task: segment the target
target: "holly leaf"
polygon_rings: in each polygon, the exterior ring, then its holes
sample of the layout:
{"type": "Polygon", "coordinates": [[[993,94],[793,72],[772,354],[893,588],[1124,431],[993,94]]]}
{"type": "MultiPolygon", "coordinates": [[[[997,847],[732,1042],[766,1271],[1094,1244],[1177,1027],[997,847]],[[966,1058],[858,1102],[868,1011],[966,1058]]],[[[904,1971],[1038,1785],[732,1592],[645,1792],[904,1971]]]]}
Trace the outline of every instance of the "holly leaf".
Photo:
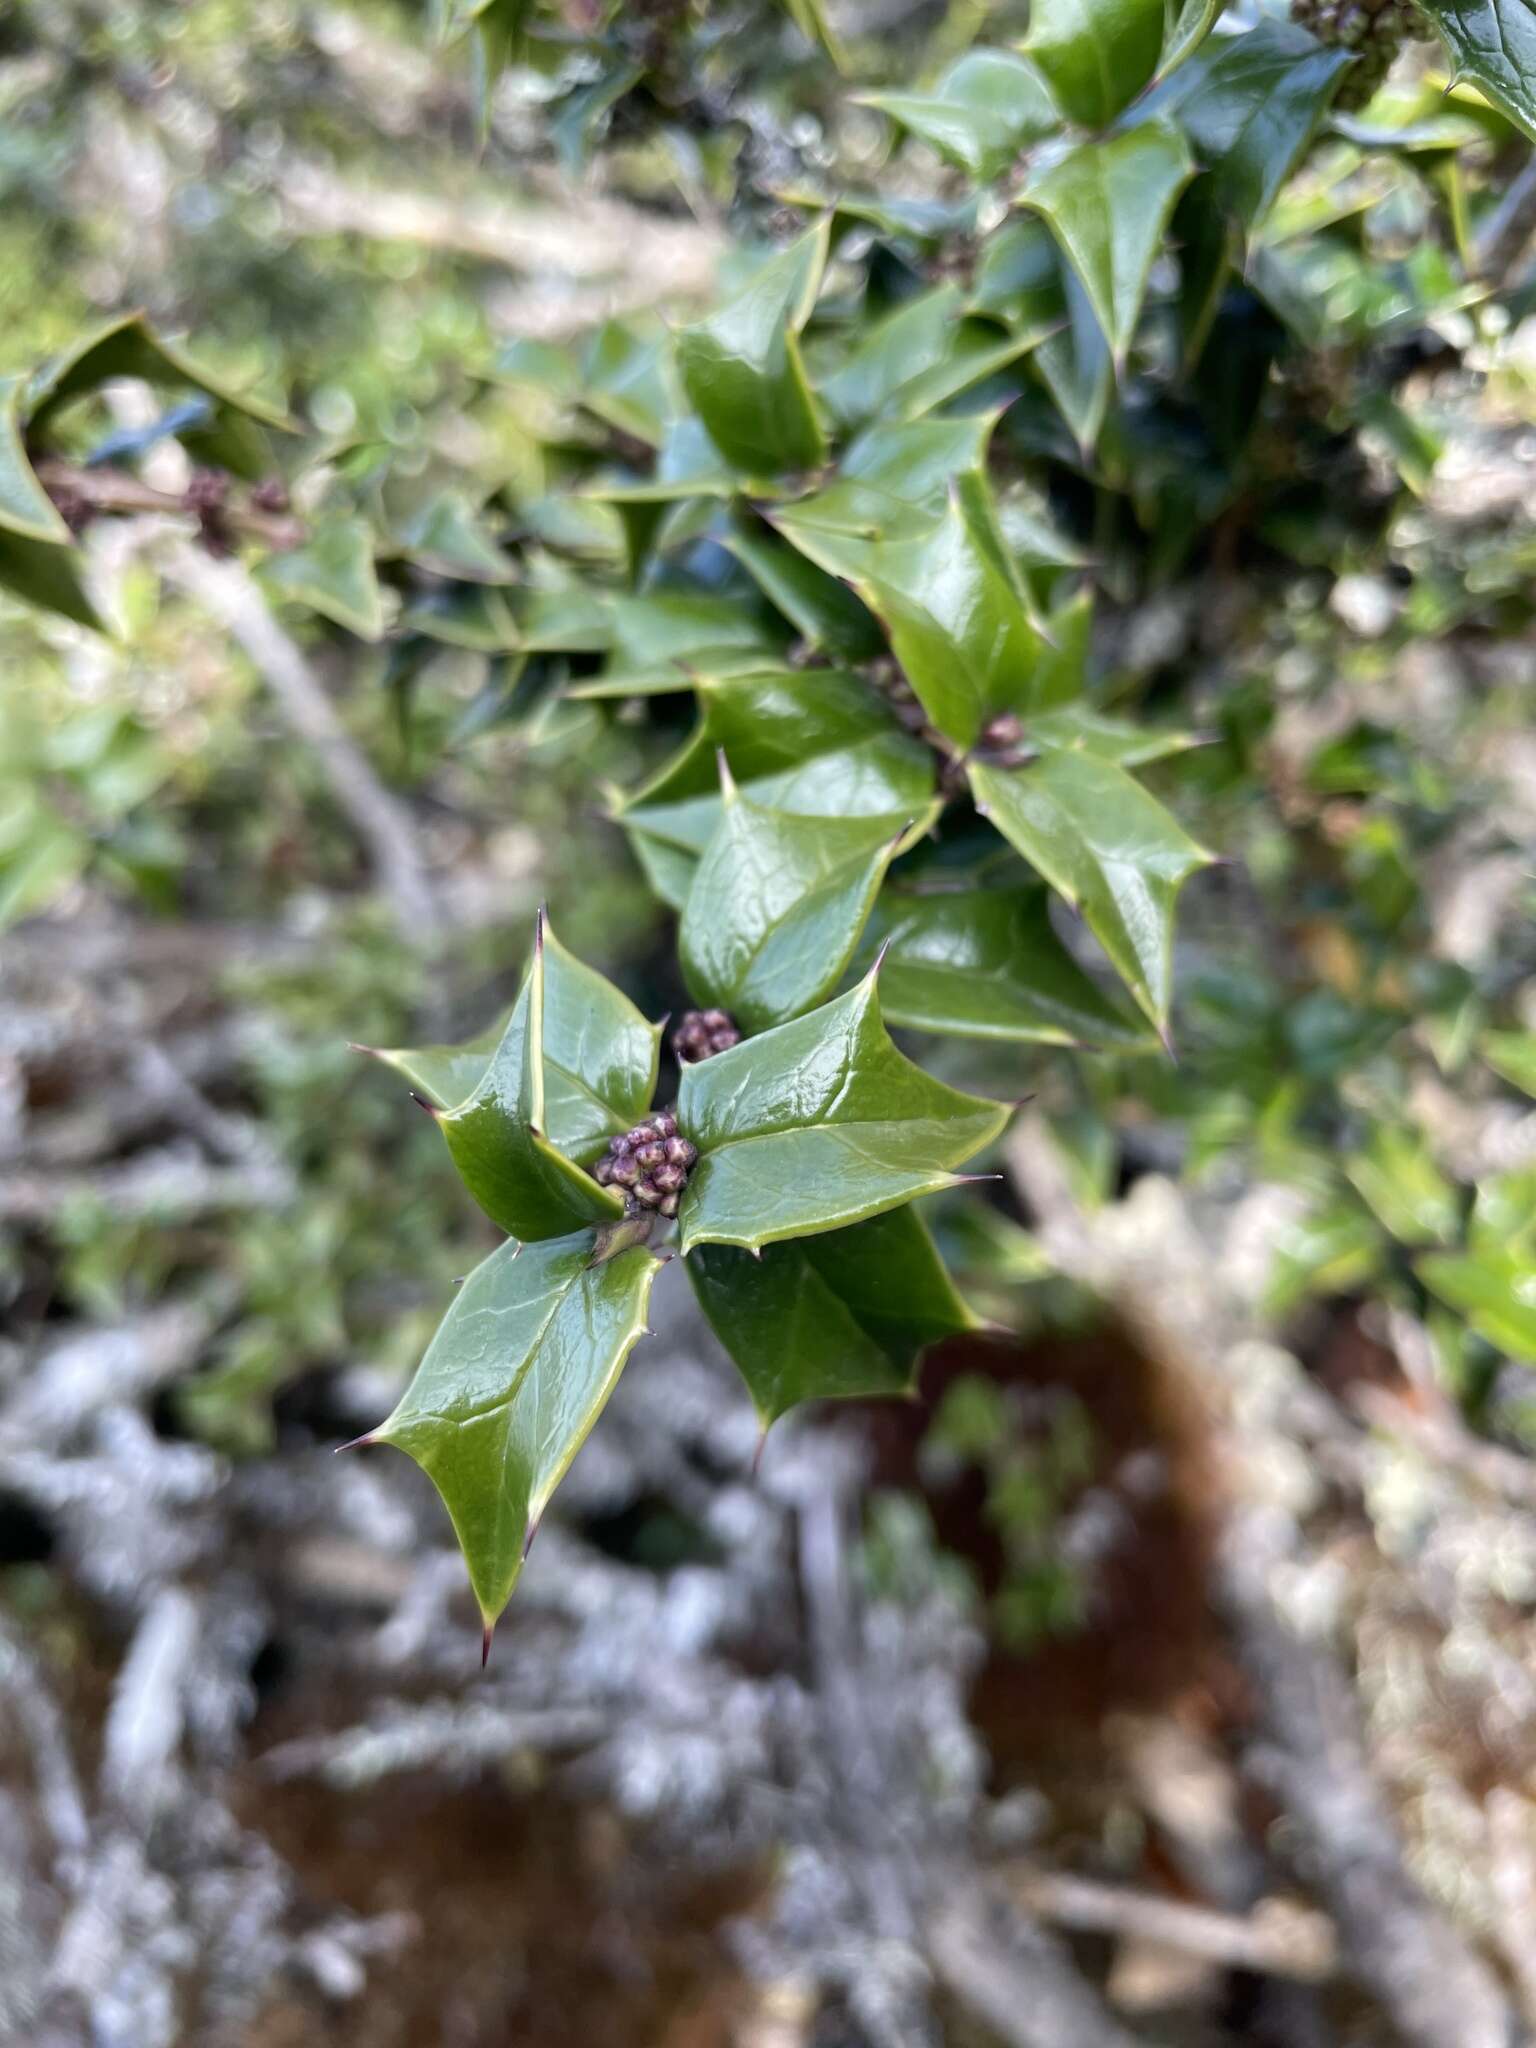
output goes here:
{"type": "Polygon", "coordinates": [[[751,1248],[852,1225],[958,1182],[952,1170],[1000,1135],[1009,1115],[1007,1106],[964,1093],[932,1078],[898,1052],[883,1026],[873,970],[852,990],[822,1007],[684,1070],[679,1097],[678,1124],[700,1151],[680,1207],[681,1248],[716,1242],[751,1248]]]}
{"type": "Polygon", "coordinates": [[[740,1371],[764,1429],[803,1400],[910,1394],[923,1351],[944,1338],[977,1325],[961,1299],[925,1226],[909,1206],[846,1229],[768,1247],[758,1256],[728,1245],[701,1244],[686,1265],[706,1320],[740,1371]]]}
{"type": "Polygon", "coordinates": [[[795,516],[778,521],[799,547],[833,572],[849,575],[864,602],[885,624],[894,653],[933,726],[961,747],[972,746],[993,714],[1028,706],[1045,647],[998,537],[995,512],[980,477],[952,479],[945,507],[935,521],[894,538],[831,530],[795,516]]]}
{"type": "Polygon", "coordinates": [[[1004,50],[980,49],[962,55],[930,93],[878,92],[859,95],[860,103],[878,108],[977,180],[987,183],[999,176],[1021,149],[1055,131],[1061,123],[1059,111],[1034,68],[1024,58],[1004,50]]]}
{"type": "Polygon", "coordinates": [[[297,434],[299,426],[286,412],[235,386],[156,333],[143,314],[133,313],[116,319],[82,338],[33,377],[26,393],[29,431],[40,433],[62,407],[115,379],[136,378],[158,388],[192,388],[211,400],[212,414],[204,425],[179,436],[197,459],[213,462],[246,479],[257,480],[269,473],[272,465],[265,429],[297,434]]]}
{"type": "Polygon", "coordinates": [[[1082,751],[1052,749],[1026,768],[1005,769],[975,761],[968,771],[977,806],[1003,835],[1085,920],[1146,1016],[1165,1035],[1171,998],[1172,921],[1175,900],[1184,880],[1212,858],[1183,831],[1171,814],[1116,764],[1082,751]]]}
{"type": "Polygon", "coordinates": [[[887,947],[881,974],[882,1007],[891,1023],[918,1030],[1003,1041],[1137,1048],[1149,1042],[1147,1028],[1135,1015],[1103,992],[1072,958],[1051,927],[1045,890],[1025,887],[915,893],[888,886],[877,905],[871,933],[887,947]]]}
{"type": "Polygon", "coordinates": [[[707,319],[677,334],[677,360],[689,399],[722,453],[750,475],[769,476],[816,466],[826,458],[826,441],[805,375],[797,339],[815,300],[827,254],[828,224],[824,222],[760,265],[745,287],[707,319]]]}
{"type": "Polygon", "coordinates": [[[539,917],[532,962],[501,1038],[472,1094],[438,1118],[456,1166],[471,1194],[497,1225],[528,1243],[622,1216],[622,1198],[593,1181],[582,1165],[599,1155],[609,1137],[628,1127],[644,1111],[654,1087],[659,1036],[611,985],[568,955],[558,956],[539,917]]]}
{"type": "Polygon", "coordinates": [[[72,545],[71,530],[35,475],[26,453],[20,415],[25,381],[19,377],[0,378],[0,529],[38,541],[72,545]]]}
{"type": "Polygon", "coordinates": [[[273,596],[303,604],[366,641],[379,641],[386,627],[379,581],[375,572],[373,538],[367,522],[360,517],[326,519],[302,547],[269,557],[261,566],[261,579],[273,596]]]}
{"type": "Polygon", "coordinates": [[[1123,365],[1146,292],[1150,271],[1179,192],[1193,175],[1195,164],[1183,135],[1168,122],[1151,121],[1105,140],[1082,144],[1031,181],[1021,202],[1044,216],[1085,290],[1118,365],[1123,365]]]}
{"type": "Polygon", "coordinates": [[[1219,204],[1249,231],[1262,219],[1298,163],[1352,59],[1348,50],[1325,48],[1295,23],[1265,18],[1243,35],[1206,42],[1176,73],[1150,93],[1137,111],[1151,121],[1171,117],[1188,137],[1201,164],[1210,172],[1219,204]]]}
{"type": "Polygon", "coordinates": [[[395,1445],[424,1469],[448,1509],[488,1633],[508,1602],[540,1516],[611,1393],[632,1347],[643,1332],[650,1288],[660,1260],[638,1246],[595,1264],[590,1231],[533,1244],[504,1243],[465,1279],[402,1400],[368,1440],[395,1445]]]}
{"type": "Polygon", "coordinates": [[[800,817],[756,804],[738,791],[726,772],[720,820],[699,861],[682,915],[679,940],[684,976],[697,1003],[725,1007],[749,1030],[781,1023],[815,1006],[837,983],[852,956],[890,863],[911,830],[925,830],[937,809],[917,820],[882,817],[800,817]]]}
{"type": "Polygon", "coordinates": [[[694,855],[701,853],[718,826],[721,806],[718,763],[722,753],[737,784],[753,802],[802,817],[880,818],[888,834],[926,810],[934,789],[934,762],[929,750],[900,727],[890,710],[860,677],[836,670],[807,669],[696,679],[702,718],[678,755],[628,800],[619,815],[627,830],[665,841],[694,855]]]}
{"type": "Polygon", "coordinates": [[[1165,20],[1165,0],[1033,0],[1025,51],[1045,78],[1060,106],[1074,121],[1094,129],[1105,127],[1152,79],[1162,48],[1165,20]]]}
{"type": "Polygon", "coordinates": [[[773,605],[789,620],[810,647],[827,650],[835,657],[852,662],[871,660],[882,651],[884,643],[877,623],[856,595],[804,556],[767,532],[757,520],[735,519],[724,541],[773,605]]]}
{"type": "Polygon", "coordinates": [[[1536,141],[1536,11],[1527,0],[1420,0],[1423,10],[1435,24],[1453,60],[1458,78],[1469,79],[1530,138],[1536,141]]]}

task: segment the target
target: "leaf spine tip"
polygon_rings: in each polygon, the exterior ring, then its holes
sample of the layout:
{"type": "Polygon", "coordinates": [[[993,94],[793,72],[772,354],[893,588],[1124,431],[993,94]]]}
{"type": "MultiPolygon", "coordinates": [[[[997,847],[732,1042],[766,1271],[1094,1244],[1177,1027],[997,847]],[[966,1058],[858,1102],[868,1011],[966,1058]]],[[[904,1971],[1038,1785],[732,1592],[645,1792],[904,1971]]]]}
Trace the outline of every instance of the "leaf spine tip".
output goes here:
{"type": "Polygon", "coordinates": [[[481,1666],[483,1670],[487,1667],[491,1650],[495,1628],[495,1622],[488,1622],[483,1628],[481,1644],[481,1666]]]}
{"type": "Polygon", "coordinates": [[[762,1425],[755,1445],[750,1467],[751,1475],[755,1481],[759,1476],[771,1424],[762,1425]]]}
{"type": "Polygon", "coordinates": [[[439,1108],[418,1092],[411,1090],[410,1099],[435,1120],[442,1114],[439,1108]]]}
{"type": "Polygon", "coordinates": [[[541,1524],[541,1517],[535,1517],[529,1524],[525,1534],[522,1550],[522,1559],[526,1562],[541,1524]]]}
{"type": "Polygon", "coordinates": [[[359,1436],[333,1447],[333,1455],[338,1455],[344,1452],[374,1445],[380,1440],[374,1431],[368,1431],[359,1436]]]}

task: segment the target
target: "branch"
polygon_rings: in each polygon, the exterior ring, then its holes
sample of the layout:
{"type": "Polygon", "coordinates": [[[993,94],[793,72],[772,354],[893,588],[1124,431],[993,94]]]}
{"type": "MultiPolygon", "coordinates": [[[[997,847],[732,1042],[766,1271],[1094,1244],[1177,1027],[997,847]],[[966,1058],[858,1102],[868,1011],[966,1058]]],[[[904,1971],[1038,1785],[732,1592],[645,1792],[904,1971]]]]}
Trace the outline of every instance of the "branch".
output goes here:
{"type": "Polygon", "coordinates": [[[346,732],[333,705],[296,644],[276,620],[249,573],[236,561],[216,561],[189,543],[175,549],[168,564],[168,575],[232,633],[265,681],[291,729],[316,751],[337,801],[368,848],[378,881],[388,896],[403,936],[417,942],[435,926],[435,901],[416,844],[413,826],[405,807],[380,784],[364,754],[346,732]]]}
{"type": "Polygon", "coordinates": [[[1496,284],[1505,281],[1526,250],[1536,232],[1536,156],[1532,156],[1496,206],[1477,239],[1473,255],[1476,274],[1496,284]]]}
{"type": "Polygon", "coordinates": [[[1324,1981],[1337,1971],[1337,1943],[1331,1923],[1320,1913],[1271,1898],[1248,1914],[1228,1913],[1067,1874],[1025,1868],[1004,1873],[1011,1896],[1044,1921],[1076,1931],[1113,1934],[1152,1942],[1229,1968],[1314,1982],[1324,1981]]]}
{"type": "MultiPolygon", "coordinates": [[[[111,467],[91,468],[50,457],[37,463],[36,473],[45,490],[59,506],[126,515],[153,515],[197,518],[196,508],[189,505],[185,495],[158,490],[129,474],[111,467]]],[[[302,545],[307,531],[300,520],[230,496],[219,507],[219,518],[232,534],[248,538],[280,553],[302,545]]]]}

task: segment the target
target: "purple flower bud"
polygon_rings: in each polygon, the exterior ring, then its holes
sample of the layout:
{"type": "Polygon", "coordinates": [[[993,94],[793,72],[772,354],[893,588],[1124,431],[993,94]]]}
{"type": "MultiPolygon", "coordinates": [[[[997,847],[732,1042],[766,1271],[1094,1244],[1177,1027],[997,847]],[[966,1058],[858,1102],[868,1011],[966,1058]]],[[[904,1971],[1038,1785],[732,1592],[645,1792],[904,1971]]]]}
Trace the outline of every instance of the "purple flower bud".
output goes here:
{"type": "Polygon", "coordinates": [[[663,1139],[671,1139],[676,1135],[677,1129],[676,1117],[671,1112],[663,1111],[653,1115],[652,1125],[663,1139]]]}
{"type": "Polygon", "coordinates": [[[662,1190],[656,1187],[653,1181],[648,1178],[638,1182],[634,1190],[636,1200],[648,1207],[658,1207],[663,1199],[662,1190]]]}
{"type": "Polygon", "coordinates": [[[625,1136],[625,1142],[628,1147],[636,1150],[652,1140],[653,1134],[648,1125],[641,1124],[631,1129],[625,1136]]]}
{"type": "Polygon", "coordinates": [[[680,1192],[686,1183],[687,1177],[685,1170],[679,1166],[670,1164],[661,1164],[656,1167],[650,1177],[655,1186],[665,1192],[680,1192]]]}
{"type": "Polygon", "coordinates": [[[633,1157],[627,1154],[613,1159],[610,1172],[610,1181],[614,1184],[627,1187],[635,1186],[640,1177],[640,1169],[633,1157]]]}
{"type": "Polygon", "coordinates": [[[711,1052],[716,1053],[730,1049],[740,1043],[740,1033],[733,1027],[727,1026],[716,1030],[711,1035],[709,1043],[711,1052]]]}
{"type": "Polygon", "coordinates": [[[647,1171],[660,1167],[666,1156],[664,1142],[659,1138],[654,1138],[636,1149],[634,1157],[638,1165],[647,1171]]]}
{"type": "Polygon", "coordinates": [[[666,1193],[658,1204],[659,1212],[664,1216],[670,1218],[677,1216],[679,1204],[679,1196],[675,1193],[666,1193]]]}
{"type": "Polygon", "coordinates": [[[594,1179],[601,1185],[608,1185],[613,1181],[615,1161],[611,1156],[604,1156],[598,1160],[592,1170],[594,1179]]]}
{"type": "Polygon", "coordinates": [[[609,1139],[609,1151],[616,1156],[622,1156],[630,1151],[629,1139],[627,1134],[622,1134],[609,1139]]]}
{"type": "Polygon", "coordinates": [[[730,1027],[731,1019],[722,1009],[711,1009],[700,1013],[699,1021],[706,1031],[713,1032],[730,1027]]]}
{"type": "Polygon", "coordinates": [[[698,1155],[696,1146],[686,1138],[674,1135],[668,1137],[665,1146],[665,1156],[668,1163],[686,1169],[691,1168],[696,1161],[698,1155]]]}

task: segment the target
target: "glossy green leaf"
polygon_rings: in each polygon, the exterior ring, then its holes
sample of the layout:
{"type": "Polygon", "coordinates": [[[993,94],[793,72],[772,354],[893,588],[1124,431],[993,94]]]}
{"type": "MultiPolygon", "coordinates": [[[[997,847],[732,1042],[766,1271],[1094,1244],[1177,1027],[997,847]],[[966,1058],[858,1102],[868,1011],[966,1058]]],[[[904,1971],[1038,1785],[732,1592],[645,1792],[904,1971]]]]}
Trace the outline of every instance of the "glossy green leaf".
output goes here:
{"type": "Polygon", "coordinates": [[[1197,736],[1186,731],[1139,724],[1103,713],[1081,704],[1073,704],[1030,716],[1023,739],[1026,746],[1085,752],[1127,768],[1144,765],[1180,753],[1199,743],[1197,736]]]}
{"type": "Polygon", "coordinates": [[[1470,80],[1530,138],[1536,141],[1536,12],[1527,0],[1420,0],[1424,10],[1437,27],[1454,62],[1458,78],[1470,80]]]}
{"type": "Polygon", "coordinates": [[[1165,38],[1157,73],[1159,79],[1170,76],[1202,45],[1225,9],[1228,0],[1183,0],[1176,8],[1165,38]]]}
{"type": "Polygon", "coordinates": [[[701,1152],[679,1209],[683,1250],[709,1242],[752,1248],[843,1227],[902,1206],[916,1197],[955,1184],[953,1170],[1002,1134],[1008,1107],[963,1093],[932,1078],[899,1053],[884,1029],[873,972],[844,997],[684,1070],[679,1097],[678,1124],[701,1152]]]}
{"type": "Polygon", "coordinates": [[[1061,124],[1059,111],[1034,68],[1018,54],[983,48],[966,53],[948,70],[932,93],[882,92],[861,95],[862,102],[881,110],[975,178],[988,182],[1000,175],[1023,147],[1053,132],[1061,124]]]}
{"type": "Polygon", "coordinates": [[[915,893],[888,886],[877,905],[870,935],[888,946],[880,976],[883,1012],[892,1024],[930,1032],[1008,1041],[1128,1047],[1148,1044],[1147,1026],[1099,988],[1072,958],[1052,929],[1044,889],[1025,887],[915,893]]]}
{"type": "Polygon", "coordinates": [[[639,1247],[594,1265],[592,1234],[585,1232],[535,1244],[504,1243],[465,1279],[405,1395],[369,1440],[397,1446],[425,1470],[448,1509],[486,1626],[492,1627],[515,1587],[531,1536],[550,1499],[612,1391],[630,1351],[644,1329],[650,1287],[660,1261],[639,1247]]]}
{"type": "Polygon", "coordinates": [[[943,1338],[975,1326],[922,1222],[910,1207],[844,1229],[769,1247],[758,1256],[727,1245],[700,1245],[685,1263],[705,1318],[741,1373],[764,1429],[793,1407],[806,1400],[910,1393],[923,1351],[943,1338]]]}
{"type": "Polygon", "coordinates": [[[302,547],[266,558],[261,567],[262,580],[275,596],[302,604],[363,639],[374,642],[383,636],[385,622],[381,592],[375,569],[373,540],[369,524],[360,517],[325,517],[302,547]]]}
{"type": "Polygon", "coordinates": [[[1437,1298],[1464,1316],[1474,1331],[1494,1347],[1512,1357],[1536,1363],[1536,1259],[1489,1244],[1473,1254],[1434,1254],[1419,1258],[1415,1267],[1419,1277],[1437,1298]]]}
{"type": "Polygon", "coordinates": [[[804,817],[882,819],[890,832],[925,811],[933,795],[935,768],[930,750],[901,728],[890,709],[861,677],[834,670],[772,670],[735,677],[697,679],[702,721],[678,755],[626,803],[623,824],[697,855],[717,828],[720,812],[718,757],[722,752],[739,787],[756,803],[804,817]]]}
{"type": "Polygon", "coordinates": [[[499,1226],[528,1243],[622,1215],[622,1198],[593,1181],[579,1162],[597,1157],[609,1137],[630,1125],[647,1105],[655,1082],[658,1037],[620,993],[546,937],[541,919],[532,962],[504,1033],[472,1095],[440,1116],[439,1123],[458,1171],[472,1195],[499,1226]]]}
{"type": "Polygon", "coordinates": [[[1098,441],[1114,387],[1114,369],[1110,347],[1082,284],[1073,268],[1060,257],[1056,297],[1061,321],[1058,331],[1042,342],[1031,360],[1078,449],[1086,456],[1098,441]]]}
{"type": "Polygon", "coordinates": [[[850,662],[868,661],[883,651],[884,641],[875,618],[853,592],[768,531],[758,521],[744,518],[734,521],[725,541],[771,602],[796,629],[808,645],[850,662]]]}
{"type": "Polygon", "coordinates": [[[1161,1031],[1166,1031],[1172,988],[1172,922],[1176,896],[1185,879],[1210,859],[1167,811],[1116,764],[1085,752],[1050,750],[1026,768],[1001,769],[976,761],[968,770],[976,803],[997,829],[1083,917],[1144,1012],[1161,1031]]]}
{"type": "Polygon", "coordinates": [[[87,594],[81,573],[82,555],[77,547],[40,540],[0,526],[0,588],[11,590],[27,602],[53,612],[99,632],[105,628],[87,594]]]}
{"type": "Polygon", "coordinates": [[[431,573],[477,584],[504,585],[517,579],[512,563],[494,541],[483,520],[464,493],[446,489],[433,495],[415,514],[401,535],[400,550],[408,559],[431,573]]]}
{"type": "Polygon", "coordinates": [[[67,546],[73,544],[70,529],[37,478],[26,455],[20,413],[24,384],[19,377],[0,378],[0,529],[41,542],[67,546]]]}
{"type": "Polygon", "coordinates": [[[1455,1189],[1438,1170],[1420,1137],[1404,1129],[1384,1124],[1373,1130],[1366,1146],[1344,1160],[1344,1173],[1368,1206],[1397,1241],[1414,1247],[1445,1242],[1459,1233],[1460,1202],[1455,1189]]]}
{"type": "Polygon", "coordinates": [[[1028,709],[1044,646],[1014,580],[1009,576],[983,514],[980,487],[973,495],[954,488],[940,518],[920,537],[879,541],[867,547],[855,583],[866,603],[885,623],[895,655],[934,727],[963,748],[974,744],[990,717],[1003,711],[1028,709]]]}
{"type": "Polygon", "coordinates": [[[1263,218],[1303,154],[1353,58],[1344,49],[1324,47],[1293,22],[1264,18],[1245,34],[1208,40],[1173,77],[1155,89],[1138,111],[1153,119],[1171,117],[1186,134],[1201,164],[1211,173],[1221,206],[1250,230],[1263,218]]]}
{"type": "Polygon", "coordinates": [[[689,398],[721,452],[751,475],[769,476],[817,466],[826,456],[826,441],[805,376],[797,339],[814,302],[828,248],[825,222],[761,264],[744,289],[708,318],[679,332],[676,357],[689,398]]]}
{"type": "Polygon", "coordinates": [[[725,1007],[743,1027],[755,1030],[786,1021],[819,1003],[836,984],[852,956],[887,869],[912,819],[900,820],[893,834],[889,817],[799,816],[762,807],[731,786],[726,789],[718,825],[699,860],[681,920],[679,947],[685,978],[697,1003],[725,1007]]]}
{"type": "Polygon", "coordinates": [[[81,340],[32,378],[25,403],[30,430],[40,433],[59,408],[117,378],[139,379],[159,388],[191,388],[204,394],[216,407],[215,419],[201,430],[197,454],[247,478],[260,479],[272,467],[263,429],[294,433],[298,425],[281,409],[234,385],[199,363],[179,346],[159,336],[142,313],[119,317],[81,340]]]}
{"type": "Polygon", "coordinates": [[[1073,120],[1093,129],[1104,126],[1143,89],[1155,73],[1163,43],[1166,0],[1033,0],[1026,49],[1061,107],[1073,120]]]}
{"type": "Polygon", "coordinates": [[[421,1048],[360,1048],[401,1074],[414,1092],[435,1109],[450,1110],[470,1098],[478,1087],[506,1031],[511,1011],[476,1037],[459,1045],[421,1048]]]}
{"type": "Polygon", "coordinates": [[[1145,296],[1150,270],[1178,195],[1193,173],[1195,165],[1183,136],[1170,123],[1153,121],[1101,141],[1083,144],[1034,179],[1022,195],[1023,203],[1044,215],[1081,282],[1117,361],[1124,360],[1145,296]]]}
{"type": "Polygon", "coordinates": [[[595,331],[584,352],[581,371],[581,399],[585,407],[609,425],[649,445],[659,447],[678,408],[678,398],[671,371],[669,338],[664,324],[654,315],[607,320],[595,331]]]}

